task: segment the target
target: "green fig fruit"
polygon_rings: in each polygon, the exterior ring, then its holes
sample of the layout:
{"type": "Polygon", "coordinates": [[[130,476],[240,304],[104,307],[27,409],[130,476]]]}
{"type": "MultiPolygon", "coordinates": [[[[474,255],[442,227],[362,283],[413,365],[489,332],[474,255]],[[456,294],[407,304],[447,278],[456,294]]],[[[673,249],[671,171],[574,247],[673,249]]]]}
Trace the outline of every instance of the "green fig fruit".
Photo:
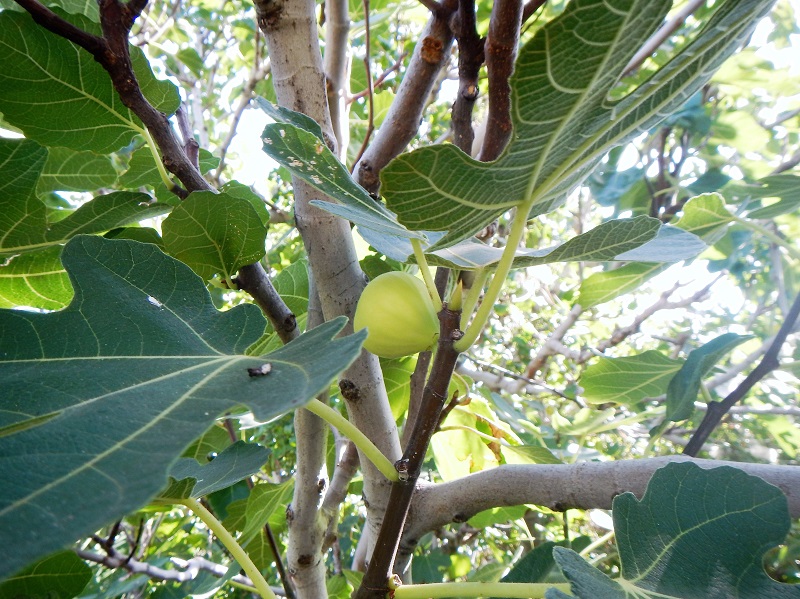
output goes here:
{"type": "Polygon", "coordinates": [[[439,322],[427,288],[421,280],[407,273],[394,271],[382,274],[369,282],[362,294],[357,306],[353,324],[356,331],[366,328],[369,332],[363,346],[370,352],[384,358],[398,358],[431,349],[439,338],[439,322]]]}

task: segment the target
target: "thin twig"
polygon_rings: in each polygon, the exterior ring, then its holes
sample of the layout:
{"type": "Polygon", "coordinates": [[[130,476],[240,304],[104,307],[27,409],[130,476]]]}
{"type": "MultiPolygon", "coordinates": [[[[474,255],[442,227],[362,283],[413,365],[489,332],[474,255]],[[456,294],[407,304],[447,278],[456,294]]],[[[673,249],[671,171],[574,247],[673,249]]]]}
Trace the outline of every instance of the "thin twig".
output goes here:
{"type": "Polygon", "coordinates": [[[369,8],[369,0],[363,0],[363,6],[365,21],[365,53],[364,62],[367,79],[368,103],[368,118],[367,129],[361,146],[353,162],[353,170],[365,153],[370,141],[374,128],[374,87],[372,77],[370,62],[370,31],[369,8]]]}
{"type": "MultiPolygon", "coordinates": [[[[392,73],[399,70],[403,63],[403,61],[407,55],[407,52],[403,52],[394,63],[376,78],[373,83],[372,88],[375,89],[379,88],[392,73]]],[[[368,87],[363,90],[348,97],[348,102],[351,103],[370,94],[370,88],[368,87]]]]}
{"type": "Polygon", "coordinates": [[[708,403],[708,410],[702,421],[684,449],[683,453],[690,456],[696,456],[710,435],[733,406],[746,396],[753,386],[771,372],[781,366],[777,356],[788,335],[792,331],[800,313],[800,293],[795,299],[790,310],[771,345],[758,365],[722,402],[708,403]]]}
{"type": "Polygon", "coordinates": [[[622,74],[626,76],[630,74],[635,70],[665,42],[685,21],[692,13],[705,3],[705,0],[689,0],[689,2],[678,11],[671,20],[666,23],[661,27],[650,37],[636,54],[631,59],[624,69],[622,74]]]}
{"type": "MultiPolygon", "coordinates": [[[[187,560],[172,558],[172,562],[181,569],[177,570],[169,570],[133,559],[129,559],[118,551],[114,550],[109,554],[105,555],[76,548],[75,553],[82,559],[113,569],[121,568],[133,574],[141,574],[155,581],[186,582],[196,579],[201,571],[209,572],[215,576],[224,577],[228,571],[228,567],[210,561],[201,557],[197,557],[187,560]]],[[[237,574],[230,580],[234,583],[253,588],[252,582],[245,576],[237,574]]],[[[277,595],[284,596],[284,589],[277,587],[270,588],[277,595]]]]}
{"type": "Polygon", "coordinates": [[[540,8],[545,4],[547,0],[531,0],[523,6],[522,19],[522,23],[526,23],[531,16],[540,8]]]}

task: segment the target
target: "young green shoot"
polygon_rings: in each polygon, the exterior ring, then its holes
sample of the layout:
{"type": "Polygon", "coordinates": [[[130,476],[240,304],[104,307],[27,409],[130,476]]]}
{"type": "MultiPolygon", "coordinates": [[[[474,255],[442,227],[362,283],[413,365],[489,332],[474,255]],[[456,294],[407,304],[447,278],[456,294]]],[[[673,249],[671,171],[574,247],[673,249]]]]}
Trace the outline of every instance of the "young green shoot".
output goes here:
{"type": "Polygon", "coordinates": [[[150,133],[146,128],[141,128],[140,132],[143,136],[152,155],[161,179],[167,188],[168,190],[173,188],[175,185],[171,179],[158,153],[155,142],[150,133]]]}
{"type": "Polygon", "coordinates": [[[483,300],[472,321],[467,328],[464,336],[453,345],[458,352],[464,352],[476,342],[480,334],[490,317],[512,265],[518,247],[525,234],[527,218],[533,203],[533,197],[518,207],[507,240],[506,246],[492,278],[483,300]]]}
{"type": "Polygon", "coordinates": [[[439,583],[408,585],[402,585],[395,589],[392,596],[395,599],[434,599],[455,597],[462,598],[477,598],[500,597],[511,599],[536,599],[545,597],[545,593],[551,588],[555,588],[567,593],[570,591],[570,583],[512,583],[490,582],[449,582],[447,583],[439,583]]]}
{"type": "Polygon", "coordinates": [[[191,498],[180,499],[180,503],[190,509],[209,529],[226,548],[248,576],[262,599],[278,599],[259,570],[245,551],[232,535],[212,513],[201,504],[199,500],[191,498]]]}
{"type": "Polygon", "coordinates": [[[482,291],[489,273],[488,269],[482,268],[474,272],[474,279],[472,285],[468,290],[466,295],[463,300],[461,321],[460,326],[461,330],[466,330],[468,326],[471,317],[482,291]]]}
{"type": "Polygon", "coordinates": [[[336,410],[315,398],[304,407],[336,428],[341,434],[350,439],[387,479],[393,482],[399,480],[398,473],[392,462],[354,425],[345,418],[336,410]]]}
{"type": "Polygon", "coordinates": [[[419,267],[433,304],[436,313],[440,312],[442,308],[442,302],[436,287],[419,239],[411,238],[411,243],[417,263],[419,267]]]}

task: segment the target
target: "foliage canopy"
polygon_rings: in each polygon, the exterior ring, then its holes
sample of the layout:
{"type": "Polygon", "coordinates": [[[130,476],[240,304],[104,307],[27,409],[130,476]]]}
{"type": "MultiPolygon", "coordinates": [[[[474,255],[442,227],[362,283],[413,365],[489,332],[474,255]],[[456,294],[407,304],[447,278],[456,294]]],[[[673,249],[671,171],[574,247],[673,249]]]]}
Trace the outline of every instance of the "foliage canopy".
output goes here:
{"type": "Polygon", "coordinates": [[[299,599],[413,597],[800,597],[796,519],[800,514],[800,482],[797,396],[800,236],[800,88],[795,66],[780,65],[796,48],[800,26],[790,1],[555,0],[312,2],[304,0],[161,2],[0,0],[0,580],[0,597],[293,597],[299,599]],[[398,270],[420,276],[438,313],[441,334],[434,352],[381,360],[361,348],[367,331],[353,332],[352,319],[365,279],[398,270]]]}

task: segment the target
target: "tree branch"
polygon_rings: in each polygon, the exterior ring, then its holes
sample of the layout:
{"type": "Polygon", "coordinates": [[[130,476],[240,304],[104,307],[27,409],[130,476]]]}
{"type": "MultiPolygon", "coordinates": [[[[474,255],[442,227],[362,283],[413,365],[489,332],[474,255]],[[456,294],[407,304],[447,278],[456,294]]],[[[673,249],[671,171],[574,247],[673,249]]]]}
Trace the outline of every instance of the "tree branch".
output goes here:
{"type": "Polygon", "coordinates": [[[381,126],[370,145],[354,167],[353,172],[356,181],[372,194],[377,193],[380,183],[379,179],[380,171],[390,160],[399,155],[417,133],[424,108],[432,90],[438,74],[448,58],[453,37],[449,24],[449,17],[456,8],[449,5],[433,13],[421,36],[421,40],[416,46],[394,100],[381,126]]]}
{"type": "Polygon", "coordinates": [[[281,340],[285,344],[300,335],[295,314],[290,310],[273,286],[266,272],[259,262],[241,267],[234,282],[243,290],[250,294],[265,314],[281,340]]]}
{"type": "Polygon", "coordinates": [[[453,133],[453,143],[466,153],[470,155],[474,136],[474,132],[472,124],[472,112],[479,93],[478,82],[479,71],[484,59],[484,43],[478,34],[477,30],[474,0],[460,0],[458,12],[454,16],[452,26],[458,46],[458,58],[459,90],[452,109],[451,126],[453,133]]]}
{"type": "Polygon", "coordinates": [[[733,406],[746,396],[753,386],[771,372],[780,366],[778,355],[785,340],[794,327],[800,313],[800,293],[795,299],[783,323],[766,353],[754,370],[721,402],[713,402],[708,404],[708,410],[704,418],[684,449],[683,454],[691,456],[695,456],[713,431],[718,426],[722,419],[733,406]]]}
{"type": "Polygon", "coordinates": [[[666,456],[657,458],[569,464],[504,465],[445,483],[420,485],[414,497],[413,510],[405,529],[398,559],[409,554],[423,535],[432,530],[453,523],[463,523],[478,512],[496,507],[529,504],[544,506],[557,512],[570,508],[589,509],[610,509],[614,497],[624,492],[632,492],[640,498],[654,472],[669,463],[690,461],[703,468],[709,469],[725,465],[735,467],[779,487],[787,497],[792,518],[800,516],[800,466],[743,463],[696,459],[685,456],[666,456]]]}
{"type": "Polygon", "coordinates": [[[440,337],[436,357],[424,391],[421,408],[402,458],[395,464],[401,479],[392,485],[387,511],[378,535],[373,553],[360,587],[353,599],[383,599],[389,591],[388,583],[401,535],[424,459],[430,440],[438,425],[440,413],[447,399],[450,380],[459,354],[454,347],[455,338],[464,335],[458,329],[461,313],[448,310],[446,306],[439,314],[440,324],[440,337]]]}
{"type": "Polygon", "coordinates": [[[705,3],[705,0],[689,0],[674,16],[654,33],[631,59],[623,71],[622,75],[626,76],[630,74],[635,70],[665,42],[685,21],[692,13],[705,3]]]}
{"type": "Polygon", "coordinates": [[[326,86],[332,129],[338,144],[340,161],[345,163],[349,144],[349,103],[351,55],[349,40],[350,25],[348,0],[325,0],[325,41],[324,70],[326,77],[326,86]]]}
{"type": "Polygon", "coordinates": [[[523,5],[522,21],[523,23],[527,22],[534,13],[545,4],[547,0],[530,0],[523,5]]]}
{"type": "Polygon", "coordinates": [[[511,108],[511,90],[509,80],[513,71],[518,49],[523,8],[521,0],[494,0],[491,18],[485,46],[485,55],[488,77],[489,107],[486,130],[482,146],[477,160],[488,161],[496,159],[507,145],[512,133],[511,108]]]}
{"type": "MultiPolygon", "coordinates": [[[[189,560],[174,558],[170,559],[181,570],[171,570],[162,568],[130,558],[111,548],[105,555],[77,548],[74,552],[82,559],[113,569],[121,568],[133,574],[140,574],[146,576],[152,580],[163,582],[187,582],[196,579],[201,571],[209,572],[215,576],[222,577],[226,575],[228,567],[210,561],[201,557],[195,557],[189,560]]],[[[230,579],[234,583],[253,588],[252,582],[245,576],[238,574],[230,579]]],[[[276,595],[285,596],[285,590],[280,587],[269,587],[276,595]]]]}
{"type": "MultiPolygon", "coordinates": [[[[583,311],[582,307],[576,304],[541,346],[535,357],[530,361],[525,370],[524,375],[524,379],[531,379],[543,368],[549,357],[558,353],[558,349],[555,344],[563,339],[567,332],[574,324],[583,311]]],[[[516,384],[514,392],[518,394],[527,383],[522,379],[516,384]]]]}
{"type": "MultiPolygon", "coordinates": [[[[264,33],[268,44],[278,102],[282,106],[304,113],[319,123],[330,146],[335,148],[336,143],[331,129],[313,0],[286,2],[282,0],[255,0],[258,25],[264,33]]],[[[342,315],[353,317],[357,301],[366,282],[358,262],[349,223],[312,206],[309,201],[320,198],[320,193],[295,177],[293,181],[296,222],[308,256],[312,275],[326,320],[342,315]]],[[[340,385],[350,421],[357,427],[391,460],[396,460],[401,453],[396,425],[390,409],[378,358],[365,350],[341,378],[340,385]]],[[[367,503],[367,528],[376,533],[385,513],[391,483],[363,456],[360,461],[364,476],[364,493],[367,503]]],[[[353,332],[351,323],[345,330],[345,334],[353,332]]]]}

